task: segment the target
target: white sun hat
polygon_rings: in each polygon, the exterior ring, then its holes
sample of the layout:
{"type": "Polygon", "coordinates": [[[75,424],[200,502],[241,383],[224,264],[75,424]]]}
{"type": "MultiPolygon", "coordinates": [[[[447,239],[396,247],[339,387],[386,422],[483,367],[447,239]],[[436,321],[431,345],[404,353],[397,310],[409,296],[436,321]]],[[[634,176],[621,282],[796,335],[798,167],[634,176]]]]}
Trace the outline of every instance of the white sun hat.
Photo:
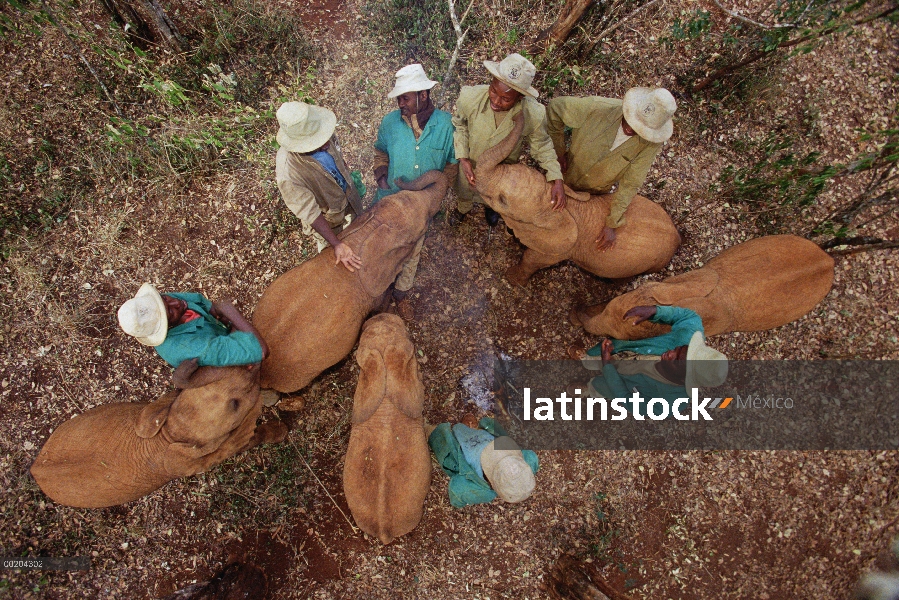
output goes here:
{"type": "Polygon", "coordinates": [[[417,92],[432,89],[438,82],[429,80],[421,64],[416,63],[405,66],[396,73],[396,82],[394,88],[388,94],[388,98],[394,98],[408,92],[417,92]]]}
{"type": "Polygon", "coordinates": [[[124,303],[118,310],[118,321],[124,332],[134,337],[142,344],[150,346],[157,346],[163,343],[167,335],[168,329],[168,320],[165,304],[160,294],[152,284],[144,283],[135,296],[124,303]]]}
{"type": "Polygon", "coordinates": [[[337,119],[333,112],[325,108],[301,102],[285,102],[276,113],[280,128],[277,134],[277,141],[280,146],[291,152],[304,153],[313,151],[321,147],[330,139],[334,132],[337,119]]]}
{"type": "Polygon", "coordinates": [[[481,465],[485,476],[499,496],[507,502],[514,503],[523,501],[531,495],[535,488],[535,479],[533,471],[524,459],[521,451],[512,439],[504,436],[493,440],[483,449],[480,457],[481,465]],[[495,450],[496,441],[502,439],[501,446],[517,448],[513,450],[495,450]]]}
{"type": "Polygon", "coordinates": [[[531,86],[533,80],[536,73],[536,68],[529,60],[517,53],[513,53],[508,56],[498,63],[491,61],[483,61],[484,66],[492,75],[505,83],[510,87],[523,94],[535,98],[539,97],[539,92],[531,86]]]}
{"type": "Polygon", "coordinates": [[[667,141],[673,133],[673,123],[671,118],[677,108],[676,101],[670,92],[664,88],[653,89],[641,87],[635,87],[627,91],[623,99],[623,111],[624,117],[630,127],[641,137],[653,143],[661,143],[667,141]]]}
{"type": "Polygon", "coordinates": [[[705,339],[702,332],[696,331],[689,342],[686,358],[687,362],[685,382],[685,388],[689,390],[694,387],[715,387],[721,385],[726,381],[728,370],[728,359],[726,355],[705,345],[705,339]]]}

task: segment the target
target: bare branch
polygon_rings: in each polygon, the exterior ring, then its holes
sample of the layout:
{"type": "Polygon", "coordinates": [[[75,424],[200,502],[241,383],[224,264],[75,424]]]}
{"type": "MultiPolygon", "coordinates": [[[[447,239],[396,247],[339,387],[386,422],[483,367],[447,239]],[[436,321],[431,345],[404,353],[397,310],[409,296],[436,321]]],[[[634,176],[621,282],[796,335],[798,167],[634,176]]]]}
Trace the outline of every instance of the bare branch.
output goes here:
{"type": "Polygon", "coordinates": [[[450,16],[454,30],[456,34],[456,42],[454,50],[447,67],[443,80],[443,84],[439,92],[439,96],[437,104],[441,107],[443,106],[448,83],[451,79],[453,70],[458,58],[466,36],[470,28],[466,28],[463,33],[461,26],[474,4],[474,0],[471,0],[460,20],[456,14],[454,0],[447,0],[450,16]]]}
{"type": "Polygon", "coordinates": [[[635,9],[612,25],[608,27],[599,34],[591,46],[588,54],[605,38],[626,22],[639,13],[647,9],[657,3],[660,0],[651,0],[651,1],[635,9]]]}
{"type": "Polygon", "coordinates": [[[794,28],[798,26],[796,23],[784,24],[767,25],[751,19],[742,15],[735,11],[729,9],[724,6],[717,0],[713,0],[713,3],[721,10],[730,16],[738,20],[767,30],[774,29],[779,29],[794,28]]]}
{"type": "Polygon", "coordinates": [[[54,25],[56,25],[65,36],[69,42],[73,50],[101,88],[109,101],[113,106],[118,116],[123,117],[122,113],[118,105],[105,85],[96,72],[87,60],[77,44],[63,24],[56,17],[46,0],[42,0],[42,7],[54,25]]]}

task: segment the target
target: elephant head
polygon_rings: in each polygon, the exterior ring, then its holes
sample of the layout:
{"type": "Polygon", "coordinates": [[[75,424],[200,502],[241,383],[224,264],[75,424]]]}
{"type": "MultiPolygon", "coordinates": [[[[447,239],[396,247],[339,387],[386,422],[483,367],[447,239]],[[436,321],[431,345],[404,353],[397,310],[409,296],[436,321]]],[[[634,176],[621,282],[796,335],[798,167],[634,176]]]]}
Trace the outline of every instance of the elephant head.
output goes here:
{"type": "Polygon", "coordinates": [[[135,431],[140,438],[152,438],[164,427],[169,439],[190,444],[200,449],[217,448],[246,418],[259,405],[259,365],[232,367],[198,367],[197,359],[182,361],[173,374],[173,382],[177,390],[150,404],[142,410],[135,424],[135,431]]]}

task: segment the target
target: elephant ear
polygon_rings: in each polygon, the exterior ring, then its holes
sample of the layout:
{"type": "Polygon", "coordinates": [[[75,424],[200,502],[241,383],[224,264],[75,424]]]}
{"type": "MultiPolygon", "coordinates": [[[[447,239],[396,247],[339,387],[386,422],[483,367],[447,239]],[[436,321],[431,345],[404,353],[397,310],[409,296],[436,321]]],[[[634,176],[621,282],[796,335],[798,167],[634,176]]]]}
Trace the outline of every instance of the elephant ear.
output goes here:
{"type": "Polygon", "coordinates": [[[400,271],[403,263],[410,254],[417,240],[406,241],[403,237],[403,232],[392,227],[386,223],[382,223],[367,236],[355,253],[366,258],[362,268],[358,270],[359,281],[367,294],[373,297],[380,296],[396,278],[400,271]]]}
{"type": "Polygon", "coordinates": [[[386,395],[387,379],[384,357],[378,349],[361,345],[357,352],[356,359],[361,368],[354,398],[352,424],[364,423],[375,413],[386,395]]]}
{"type": "Polygon", "coordinates": [[[652,295],[658,305],[680,305],[685,299],[707,297],[719,283],[719,276],[716,271],[709,268],[703,268],[666,279],[652,288],[652,295]]]}
{"type": "Polygon", "coordinates": [[[400,345],[388,345],[384,352],[384,358],[388,382],[386,387],[393,392],[392,399],[399,410],[407,416],[413,419],[422,417],[424,390],[419,373],[418,365],[411,342],[400,345]]]}
{"type": "Polygon", "coordinates": [[[173,478],[192,476],[205,470],[202,458],[217,449],[218,445],[214,447],[210,444],[199,446],[183,442],[173,442],[166,447],[163,458],[163,468],[173,478]]]}
{"type": "Polygon", "coordinates": [[[146,439],[154,437],[166,422],[172,404],[178,396],[179,392],[176,390],[171,390],[154,402],[143,408],[139,414],[135,424],[135,431],[138,436],[146,439]]]}

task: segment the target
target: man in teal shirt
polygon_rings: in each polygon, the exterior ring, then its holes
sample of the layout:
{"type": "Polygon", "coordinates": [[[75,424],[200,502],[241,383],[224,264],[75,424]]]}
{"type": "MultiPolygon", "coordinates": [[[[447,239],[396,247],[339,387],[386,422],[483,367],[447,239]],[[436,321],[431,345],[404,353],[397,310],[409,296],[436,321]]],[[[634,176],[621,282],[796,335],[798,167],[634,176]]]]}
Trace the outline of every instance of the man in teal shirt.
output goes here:
{"type": "MultiPolygon", "coordinates": [[[[592,379],[589,384],[580,387],[595,397],[614,398],[628,398],[637,390],[644,399],[662,398],[670,403],[679,398],[689,397],[688,389],[695,387],[714,387],[723,383],[727,373],[727,356],[705,345],[702,318],[692,310],[673,306],[637,306],[626,312],[624,319],[634,319],[635,325],[647,320],[672,326],[670,332],[659,336],[638,340],[605,340],[586,351],[582,347],[572,346],[569,350],[570,357],[586,361],[585,367],[591,369],[589,357],[601,357],[603,375],[592,379]],[[643,355],[658,355],[660,360],[612,361],[612,354],[627,351],[643,355]]],[[[645,416],[642,403],[638,415],[645,416]]]]}
{"type": "Polygon", "coordinates": [[[182,361],[197,358],[199,366],[233,366],[260,363],[268,353],[268,347],[256,328],[229,302],[211,302],[199,293],[177,293],[161,294],[149,283],[142,286],[136,296],[124,303],[118,312],[119,324],[125,332],[137,338],[140,343],[154,347],[158,354],[172,366],[177,367],[182,361]]]}
{"type": "MultiPolygon", "coordinates": [[[[388,113],[381,122],[375,147],[374,174],[378,184],[375,202],[400,190],[396,184],[397,179],[413,180],[431,170],[443,171],[448,167],[457,163],[454,154],[453,137],[454,129],[449,114],[434,107],[428,92],[437,82],[429,80],[420,64],[411,64],[397,72],[395,88],[388,94],[388,98],[396,98],[399,109],[388,113]]],[[[408,291],[412,288],[424,237],[418,242],[411,256],[405,264],[395,284],[393,295],[400,316],[406,320],[411,320],[415,314],[408,300],[408,291]]],[[[454,166],[448,176],[455,177],[456,171],[454,166]]]]}

